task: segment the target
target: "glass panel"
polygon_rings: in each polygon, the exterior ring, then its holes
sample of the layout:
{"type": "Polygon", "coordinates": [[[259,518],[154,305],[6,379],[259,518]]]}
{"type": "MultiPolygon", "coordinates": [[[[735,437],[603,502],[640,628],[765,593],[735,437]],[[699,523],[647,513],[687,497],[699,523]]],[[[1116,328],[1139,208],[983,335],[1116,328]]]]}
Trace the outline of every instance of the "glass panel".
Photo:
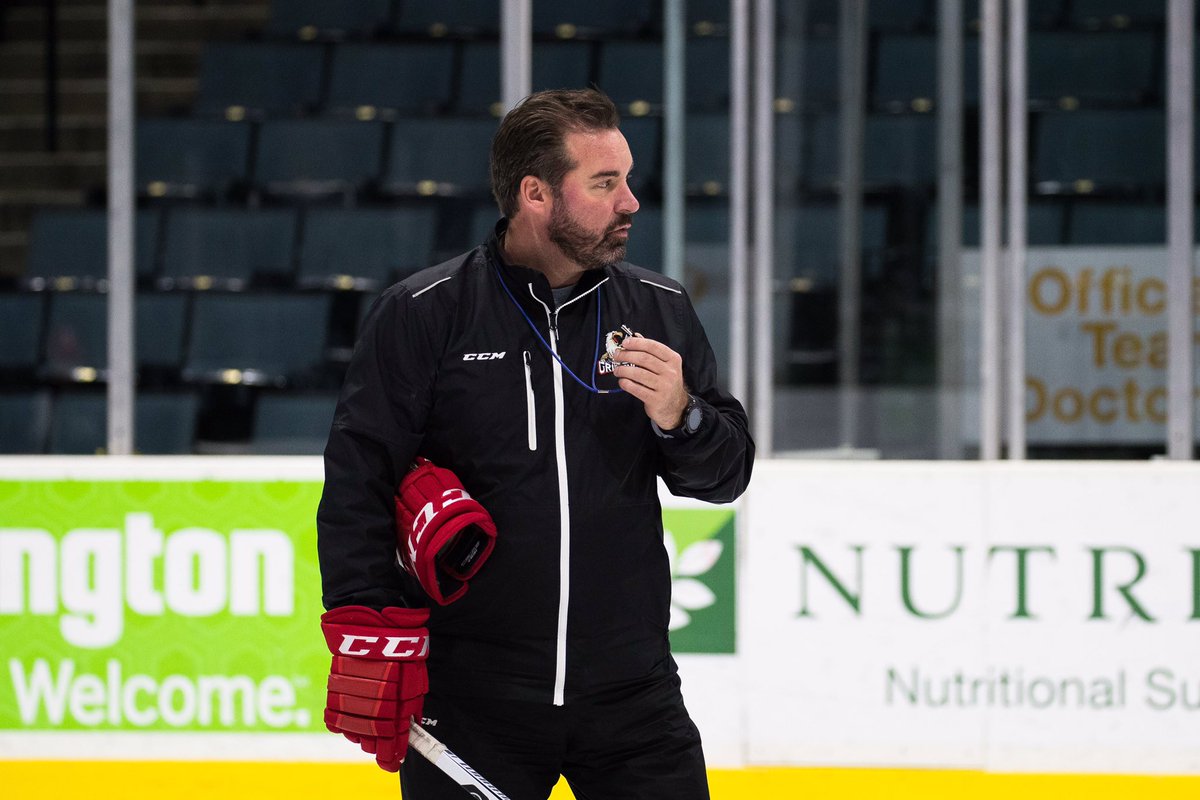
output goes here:
{"type": "Polygon", "coordinates": [[[863,77],[862,197],[857,205],[859,289],[853,298],[860,313],[847,330],[840,307],[847,285],[843,238],[841,151],[843,144],[839,83],[841,75],[842,21],[838,3],[781,4],[777,32],[775,238],[775,452],[783,455],[884,458],[929,458],[937,455],[936,357],[937,353],[935,242],[928,239],[929,219],[936,209],[936,28],[917,3],[869,4],[864,64],[874,69],[863,77]],[[857,340],[857,384],[844,384],[843,337],[851,332],[857,340]]]}
{"type": "Polygon", "coordinates": [[[1028,453],[1030,458],[1142,458],[1165,453],[1166,421],[1166,152],[1164,0],[1137,3],[1073,3],[1066,19],[1044,21],[1030,32],[1028,44],[1030,249],[1026,273],[1026,410],[1028,453]]]}

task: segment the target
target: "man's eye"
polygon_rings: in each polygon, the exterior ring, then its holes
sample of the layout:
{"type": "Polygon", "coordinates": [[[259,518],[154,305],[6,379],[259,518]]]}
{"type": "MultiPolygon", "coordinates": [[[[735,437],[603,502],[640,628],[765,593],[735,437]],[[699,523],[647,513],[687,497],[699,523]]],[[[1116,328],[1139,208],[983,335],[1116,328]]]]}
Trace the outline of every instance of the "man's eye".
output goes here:
{"type": "Polygon", "coordinates": [[[611,181],[606,180],[597,184],[598,188],[606,189],[610,187],[611,181]]]}

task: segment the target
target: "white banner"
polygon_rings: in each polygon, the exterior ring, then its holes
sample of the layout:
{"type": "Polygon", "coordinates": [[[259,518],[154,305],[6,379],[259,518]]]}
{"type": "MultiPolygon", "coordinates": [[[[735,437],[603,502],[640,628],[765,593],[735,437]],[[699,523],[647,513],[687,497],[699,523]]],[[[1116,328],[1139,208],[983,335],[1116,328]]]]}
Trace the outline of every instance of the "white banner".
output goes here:
{"type": "Polygon", "coordinates": [[[1200,538],[1190,523],[1200,511],[1194,467],[1174,465],[772,464],[756,474],[747,511],[741,601],[750,763],[951,766],[1027,771],[1200,772],[1200,538]]]}

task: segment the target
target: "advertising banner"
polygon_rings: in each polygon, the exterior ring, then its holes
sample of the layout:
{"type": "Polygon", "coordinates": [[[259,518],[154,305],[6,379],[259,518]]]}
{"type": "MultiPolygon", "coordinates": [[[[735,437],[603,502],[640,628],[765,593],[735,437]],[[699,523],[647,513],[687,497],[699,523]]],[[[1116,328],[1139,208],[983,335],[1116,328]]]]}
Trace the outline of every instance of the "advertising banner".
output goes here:
{"type": "Polygon", "coordinates": [[[313,522],[320,484],[282,481],[47,481],[0,481],[0,628],[4,644],[4,676],[0,683],[0,729],[72,731],[320,731],[328,657],[317,623],[321,610],[313,522]]]}
{"type": "MultiPolygon", "coordinates": [[[[1101,444],[1159,444],[1165,440],[1167,344],[1166,305],[1167,252],[1165,247],[1032,247],[1028,252],[1025,289],[1026,383],[1025,387],[1027,436],[1030,443],[1101,444]]],[[[964,285],[963,364],[968,380],[977,380],[979,360],[979,251],[964,252],[963,269],[970,278],[964,285]]],[[[969,440],[978,441],[977,410],[972,408],[965,429],[969,440]]]]}
{"type": "Polygon", "coordinates": [[[978,767],[1009,771],[1102,772],[1196,772],[1200,770],[1200,544],[1192,522],[1200,512],[1195,470],[1183,465],[776,464],[756,475],[748,521],[744,583],[757,589],[744,593],[742,624],[750,763],[978,767]]]}

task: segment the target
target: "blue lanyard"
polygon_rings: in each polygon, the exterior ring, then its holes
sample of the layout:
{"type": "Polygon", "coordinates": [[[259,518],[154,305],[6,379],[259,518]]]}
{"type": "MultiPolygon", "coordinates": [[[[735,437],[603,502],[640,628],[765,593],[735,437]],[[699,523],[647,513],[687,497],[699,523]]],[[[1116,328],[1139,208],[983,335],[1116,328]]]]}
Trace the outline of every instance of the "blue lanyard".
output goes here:
{"type": "MultiPolygon", "coordinates": [[[[508,287],[497,265],[492,264],[503,289],[548,353],[554,358],[565,372],[585,389],[597,394],[621,393],[625,390],[619,388],[609,389],[601,389],[596,386],[594,373],[590,385],[577,376],[550,345],[543,336],[508,287]]],[[[593,363],[598,363],[601,337],[601,291],[597,287],[596,294],[596,345],[593,359],[593,363]]]]}

